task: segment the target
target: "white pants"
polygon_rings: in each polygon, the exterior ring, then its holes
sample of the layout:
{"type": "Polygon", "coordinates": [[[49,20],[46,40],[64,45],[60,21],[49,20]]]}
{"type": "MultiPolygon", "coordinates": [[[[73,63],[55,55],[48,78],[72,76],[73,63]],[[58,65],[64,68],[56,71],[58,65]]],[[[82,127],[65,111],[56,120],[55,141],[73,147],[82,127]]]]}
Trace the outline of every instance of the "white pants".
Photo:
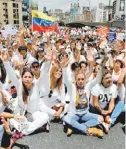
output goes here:
{"type": "Polygon", "coordinates": [[[22,132],[25,136],[26,135],[33,133],[35,130],[41,127],[49,121],[49,117],[48,114],[45,113],[40,111],[36,111],[36,112],[32,114],[33,120],[33,122],[28,122],[28,128],[27,126],[24,130],[23,128],[22,132]]]}
{"type": "Polygon", "coordinates": [[[125,97],[125,87],[123,83],[122,85],[118,90],[118,92],[120,100],[124,101],[125,97]]]}

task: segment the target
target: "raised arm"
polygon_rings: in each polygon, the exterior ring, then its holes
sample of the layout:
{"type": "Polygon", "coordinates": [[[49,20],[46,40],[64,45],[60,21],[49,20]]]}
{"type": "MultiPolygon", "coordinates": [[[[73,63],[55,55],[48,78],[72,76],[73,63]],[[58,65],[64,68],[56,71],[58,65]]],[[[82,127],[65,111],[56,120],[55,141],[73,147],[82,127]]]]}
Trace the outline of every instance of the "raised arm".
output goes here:
{"type": "Polygon", "coordinates": [[[122,68],[121,73],[117,82],[117,86],[120,87],[121,87],[125,76],[125,68],[122,68]]]}
{"type": "Polygon", "coordinates": [[[89,71],[86,75],[86,80],[87,82],[93,72],[93,69],[95,61],[93,60],[94,61],[90,61],[89,64],[89,71]]]}
{"type": "MultiPolygon", "coordinates": [[[[39,88],[41,88],[41,85],[45,82],[47,83],[45,84],[50,84],[50,76],[49,76],[51,64],[52,62],[51,63],[52,59],[52,51],[48,51],[45,56],[45,61],[42,66],[41,69],[40,77],[38,83],[39,88]],[[48,80],[45,80],[46,79],[48,80]]],[[[50,86],[48,88],[50,91],[50,86]]]]}
{"type": "Polygon", "coordinates": [[[10,65],[8,61],[4,61],[4,65],[7,73],[8,73],[10,79],[18,91],[19,85],[19,80],[16,75],[13,69],[10,65]]]}

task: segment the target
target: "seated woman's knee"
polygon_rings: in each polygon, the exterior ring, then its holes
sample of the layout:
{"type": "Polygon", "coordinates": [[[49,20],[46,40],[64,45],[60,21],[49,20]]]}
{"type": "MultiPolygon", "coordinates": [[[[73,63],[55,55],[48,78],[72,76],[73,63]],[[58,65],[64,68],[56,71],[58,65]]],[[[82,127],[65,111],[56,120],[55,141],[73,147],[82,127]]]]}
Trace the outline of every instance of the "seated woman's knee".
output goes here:
{"type": "Polygon", "coordinates": [[[98,116],[98,120],[100,123],[104,122],[104,120],[103,116],[98,115],[100,116],[98,116]]]}

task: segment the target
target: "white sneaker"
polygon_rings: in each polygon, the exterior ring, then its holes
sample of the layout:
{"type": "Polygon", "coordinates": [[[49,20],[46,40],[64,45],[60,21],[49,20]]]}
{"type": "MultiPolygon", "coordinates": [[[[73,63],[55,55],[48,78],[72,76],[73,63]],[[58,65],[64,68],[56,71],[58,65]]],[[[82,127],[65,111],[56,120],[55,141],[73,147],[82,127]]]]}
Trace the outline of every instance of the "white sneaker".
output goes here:
{"type": "Polygon", "coordinates": [[[49,133],[50,129],[50,123],[48,121],[46,125],[46,129],[49,133]]]}

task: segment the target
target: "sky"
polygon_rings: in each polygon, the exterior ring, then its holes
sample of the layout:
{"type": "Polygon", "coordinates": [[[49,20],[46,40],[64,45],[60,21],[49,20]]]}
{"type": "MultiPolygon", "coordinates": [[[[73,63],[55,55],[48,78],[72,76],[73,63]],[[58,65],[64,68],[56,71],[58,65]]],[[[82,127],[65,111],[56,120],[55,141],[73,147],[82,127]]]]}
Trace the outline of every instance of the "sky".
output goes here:
{"type": "MultiPolygon", "coordinates": [[[[66,11],[70,9],[70,5],[71,3],[75,3],[79,1],[77,0],[32,0],[34,1],[38,1],[39,8],[40,6],[43,11],[43,7],[47,7],[47,10],[52,9],[57,9],[59,8],[64,10],[65,11],[66,11]]],[[[89,2],[90,4],[90,8],[93,8],[95,5],[96,7],[99,2],[103,2],[105,5],[109,5],[109,0],[79,0],[80,4],[80,6],[83,6],[81,7],[85,6],[89,6],[89,2]]],[[[112,1],[114,0],[111,0],[111,5],[112,3],[112,1]]]]}

